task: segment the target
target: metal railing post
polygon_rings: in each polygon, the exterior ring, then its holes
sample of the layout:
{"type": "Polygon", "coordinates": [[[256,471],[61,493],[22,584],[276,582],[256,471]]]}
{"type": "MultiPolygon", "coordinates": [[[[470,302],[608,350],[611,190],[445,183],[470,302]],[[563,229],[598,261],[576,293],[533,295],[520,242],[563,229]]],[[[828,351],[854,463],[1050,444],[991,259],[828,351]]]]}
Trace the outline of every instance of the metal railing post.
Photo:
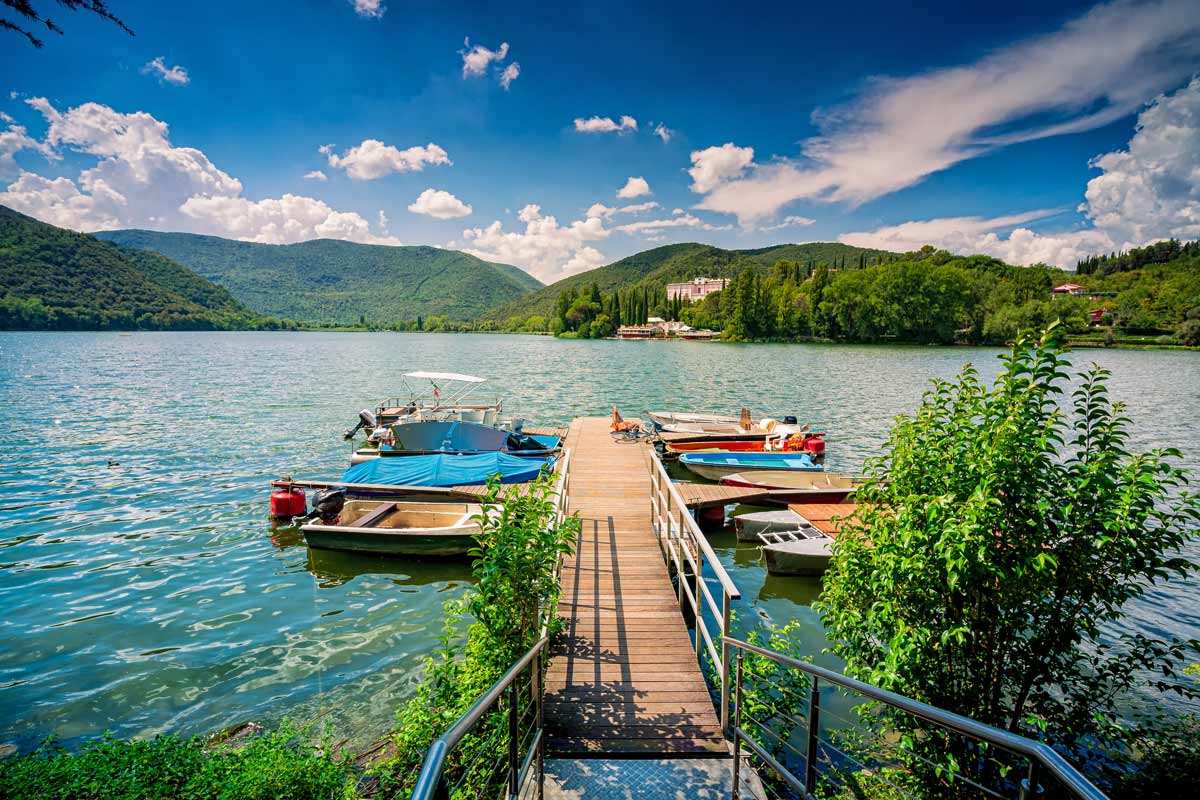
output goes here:
{"type": "Polygon", "coordinates": [[[693,607],[696,629],[696,647],[698,663],[702,666],[704,649],[702,645],[701,629],[704,624],[702,617],[704,612],[703,595],[703,571],[704,563],[702,550],[697,545],[695,564],[696,573],[694,584],[693,607]]]}
{"type": "Polygon", "coordinates": [[[1025,780],[1022,782],[1019,794],[1020,800],[1032,800],[1040,794],[1040,785],[1039,787],[1040,775],[1039,762],[1035,759],[1030,759],[1029,768],[1025,780]]]}
{"type": "Polygon", "coordinates": [[[730,664],[730,648],[726,637],[728,637],[731,618],[731,607],[730,598],[727,592],[722,590],[721,654],[720,717],[721,729],[729,736],[730,664]]]}
{"type": "Polygon", "coordinates": [[[519,739],[518,682],[514,681],[509,688],[509,706],[508,723],[509,731],[508,754],[508,780],[509,798],[516,799],[519,793],[518,777],[519,769],[519,739]]]}
{"type": "Polygon", "coordinates": [[[742,653],[739,649],[736,659],[736,668],[734,706],[734,720],[732,733],[733,739],[733,775],[732,796],[733,800],[739,800],[740,792],[740,729],[742,706],[742,653]]]}
{"type": "Polygon", "coordinates": [[[820,706],[819,682],[816,676],[812,676],[812,680],[808,713],[808,728],[805,773],[805,791],[810,795],[815,791],[817,776],[817,766],[820,706]]]}
{"type": "MultiPolygon", "coordinates": [[[[536,718],[537,730],[540,732],[544,731],[544,691],[542,661],[542,654],[539,650],[534,662],[534,685],[536,692],[537,714],[536,718]]],[[[537,800],[542,800],[544,789],[544,740],[543,736],[538,736],[536,762],[536,771],[537,787],[536,796],[537,800]]]]}

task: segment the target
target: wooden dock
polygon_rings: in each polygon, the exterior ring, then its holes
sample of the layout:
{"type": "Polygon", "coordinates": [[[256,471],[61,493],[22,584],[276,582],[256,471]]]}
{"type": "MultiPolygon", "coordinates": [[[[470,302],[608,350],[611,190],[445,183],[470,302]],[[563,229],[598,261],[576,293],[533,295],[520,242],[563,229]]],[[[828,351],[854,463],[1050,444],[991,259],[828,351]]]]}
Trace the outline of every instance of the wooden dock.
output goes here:
{"type": "Polygon", "coordinates": [[[550,756],[665,757],[726,757],[729,752],[652,525],[649,503],[651,484],[647,443],[617,443],[610,437],[608,417],[575,418],[566,437],[571,456],[568,509],[581,517],[584,525],[573,557],[564,562],[562,595],[558,613],[566,626],[552,646],[545,700],[547,746],[550,756]]]}

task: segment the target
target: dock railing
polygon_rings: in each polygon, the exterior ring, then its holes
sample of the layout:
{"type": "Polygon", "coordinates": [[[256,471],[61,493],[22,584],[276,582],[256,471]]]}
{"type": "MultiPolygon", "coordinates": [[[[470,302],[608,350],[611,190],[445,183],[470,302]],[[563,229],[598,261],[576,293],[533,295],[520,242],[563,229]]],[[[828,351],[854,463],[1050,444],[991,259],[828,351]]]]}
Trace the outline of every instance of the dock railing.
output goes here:
{"type": "Polygon", "coordinates": [[[690,609],[695,622],[695,649],[699,660],[708,655],[720,681],[720,719],[722,730],[729,732],[731,667],[729,646],[725,641],[729,634],[733,601],[740,599],[740,593],[709,544],[676,485],[672,482],[658,453],[652,448],[649,453],[651,478],[651,515],[654,531],[665,559],[677,577],[679,605],[684,609],[690,609]],[[712,572],[721,595],[720,604],[716,601],[705,573],[706,566],[712,572]],[[716,631],[710,631],[706,607],[710,613],[716,631]]]}
{"type": "Polygon", "coordinates": [[[906,782],[921,771],[942,782],[941,796],[1031,800],[1038,797],[1107,800],[1105,795],[1050,746],[740,640],[726,637],[723,644],[736,650],[732,735],[734,747],[733,799],[738,800],[742,750],[748,750],[765,784],[777,787],[774,796],[812,799],[822,776],[835,786],[850,784],[855,778],[876,785],[876,796],[917,799],[929,794],[906,782]],[[743,659],[767,659],[783,667],[782,675],[772,672],[771,686],[754,686],[755,700],[746,703],[745,675],[771,671],[743,669],[743,659]],[[885,723],[903,716],[906,733],[885,723]],[[797,684],[808,687],[797,696],[797,684]]]}

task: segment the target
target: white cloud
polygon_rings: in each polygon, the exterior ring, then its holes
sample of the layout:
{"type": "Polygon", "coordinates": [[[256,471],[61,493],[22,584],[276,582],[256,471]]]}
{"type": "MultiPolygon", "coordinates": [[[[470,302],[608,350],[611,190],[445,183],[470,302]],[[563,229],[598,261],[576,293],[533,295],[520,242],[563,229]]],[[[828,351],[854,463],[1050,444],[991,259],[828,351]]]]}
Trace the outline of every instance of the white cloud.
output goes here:
{"type": "Polygon", "coordinates": [[[509,47],[508,43],[502,43],[497,50],[491,50],[481,45],[471,47],[468,37],[464,42],[464,50],[460,51],[462,58],[462,78],[466,78],[485,74],[490,64],[502,62],[508,55],[509,47]]]}
{"type": "Polygon", "coordinates": [[[731,143],[726,143],[718,147],[710,147],[703,150],[692,152],[690,156],[692,166],[688,171],[693,181],[690,188],[696,193],[707,193],[712,191],[724,182],[739,176],[753,162],[754,150],[750,147],[738,147],[731,143]]]}
{"type": "Polygon", "coordinates": [[[654,127],[653,132],[658,137],[665,143],[669,142],[675,135],[675,131],[666,127],[663,123],[660,122],[654,127]]]}
{"type": "Polygon", "coordinates": [[[384,209],[379,209],[377,215],[378,225],[381,232],[386,233],[389,221],[384,209]]]}
{"type": "Polygon", "coordinates": [[[463,230],[463,237],[466,241],[464,251],[481,258],[519,266],[547,284],[571,275],[601,266],[605,261],[604,255],[587,243],[605,239],[610,234],[599,217],[576,221],[565,227],[558,224],[555,217],[543,215],[539,205],[530,204],[521,209],[517,218],[526,225],[524,232],[515,231],[505,232],[501,222],[495,221],[486,228],[471,228],[463,230]]]}
{"type": "Polygon", "coordinates": [[[183,67],[178,65],[167,68],[164,57],[160,56],[146,63],[140,71],[144,74],[154,74],[162,81],[175,85],[187,85],[190,81],[187,70],[183,67]]]}
{"type": "Polygon", "coordinates": [[[626,183],[617,193],[617,197],[623,199],[630,199],[646,195],[651,193],[648,183],[643,177],[629,177],[626,183]]]}
{"type": "Polygon", "coordinates": [[[500,82],[504,89],[509,89],[510,85],[520,76],[520,66],[518,62],[514,61],[507,65],[501,73],[499,78],[500,82]]]}
{"type": "MultiPolygon", "coordinates": [[[[57,156],[52,149],[44,145],[28,135],[25,127],[20,125],[12,124],[6,130],[0,133],[0,178],[14,176],[18,171],[15,159],[15,154],[26,149],[38,151],[48,159],[55,160],[57,156]]],[[[6,121],[11,122],[11,117],[4,115],[6,121]]]]}
{"type": "Polygon", "coordinates": [[[13,117],[6,113],[0,110],[0,121],[8,123],[14,123],[15,121],[13,117]]]}
{"type": "Polygon", "coordinates": [[[794,215],[785,217],[782,221],[776,224],[767,226],[760,226],[757,230],[766,231],[771,231],[778,230],[789,227],[800,227],[814,224],[816,220],[808,217],[794,215]]]}
{"type": "Polygon", "coordinates": [[[178,210],[193,221],[192,231],[263,243],[282,244],[318,238],[342,239],[364,243],[398,245],[401,241],[391,236],[377,236],[370,232],[368,221],[357,213],[336,211],[322,201],[313,198],[284,194],[281,198],[252,201],[242,197],[212,197],[194,196],[186,200],[178,210]]]}
{"type": "Polygon", "coordinates": [[[674,208],[671,213],[674,215],[678,215],[683,214],[685,213],[684,209],[680,208],[674,208]]]}
{"type": "Polygon", "coordinates": [[[624,133],[638,130],[638,124],[636,119],[628,115],[620,116],[620,122],[614,122],[613,118],[595,116],[586,119],[577,117],[574,121],[574,128],[577,132],[590,133],[602,133],[611,132],[624,133]]]}
{"type": "Polygon", "coordinates": [[[1164,238],[1200,239],[1200,77],[1171,95],[1161,96],[1139,115],[1136,131],[1125,150],[1107,153],[1090,162],[1103,173],[1088,182],[1085,203],[1079,207],[1092,224],[1089,229],[1041,234],[1019,225],[1056,213],[1045,211],[988,219],[969,217],[909,222],[869,232],[844,234],[839,240],[851,244],[897,250],[914,250],[928,243],[957,253],[984,253],[1015,264],[1046,263],[1071,268],[1079,259],[1099,253],[1145,245],[1164,238]],[[1000,234],[1011,228],[1007,239],[1000,234]]]}
{"type": "Polygon", "coordinates": [[[303,175],[304,179],[321,181],[323,182],[327,180],[327,176],[322,170],[314,170],[303,175]]]}
{"type": "Polygon", "coordinates": [[[651,234],[657,234],[667,229],[683,227],[700,229],[706,231],[719,231],[730,230],[734,227],[730,225],[717,226],[704,221],[690,214],[686,214],[664,219],[639,221],[616,226],[611,230],[632,234],[638,233],[651,234]]]}
{"type": "Polygon", "coordinates": [[[62,113],[44,98],[33,98],[26,102],[43,114],[49,124],[45,139],[38,147],[55,154],[60,147],[95,157],[96,163],[73,179],[66,177],[48,178],[25,171],[0,194],[0,203],[55,225],[83,231],[132,227],[190,231],[263,242],[282,243],[324,237],[379,243],[399,243],[395,239],[373,235],[367,221],[357,213],[337,211],[318,199],[287,194],[280,198],[255,201],[243,197],[241,181],[217,168],[201,150],[171,144],[167,124],[144,112],[121,113],[98,103],[86,103],[62,113]]]}
{"type": "Polygon", "coordinates": [[[585,214],[585,218],[609,218],[617,214],[635,214],[661,207],[655,200],[637,204],[630,204],[618,207],[608,207],[601,203],[596,203],[591,206],[585,214]]]}
{"type": "Polygon", "coordinates": [[[1000,48],[976,62],[906,78],[880,78],[859,99],[845,106],[813,115],[821,133],[801,144],[802,159],[755,164],[751,175],[714,184],[698,181],[695,190],[707,195],[699,207],[734,214],[744,223],[770,216],[785,204],[802,198],[859,203],[914,185],[931,174],[1013,143],[1097,128],[1136,111],[1147,99],[1191,76],[1200,55],[1200,19],[1193,0],[1152,0],[1140,3],[1118,0],[1097,6],[1053,32],[1000,48]]]}
{"type": "Polygon", "coordinates": [[[372,180],[394,173],[423,170],[425,165],[452,164],[445,150],[432,142],[425,146],[415,146],[402,150],[375,139],[366,139],[360,144],[347,150],[340,156],[333,152],[331,146],[324,146],[319,150],[327,154],[330,167],[344,169],[349,177],[358,180],[372,180]]]}
{"type": "Polygon", "coordinates": [[[350,0],[357,14],[364,17],[377,18],[381,18],[387,10],[383,5],[382,0],[350,0]]]}
{"type": "Polygon", "coordinates": [[[449,192],[428,188],[422,192],[414,202],[407,207],[410,212],[425,215],[442,220],[466,217],[472,213],[473,208],[449,192]]]}

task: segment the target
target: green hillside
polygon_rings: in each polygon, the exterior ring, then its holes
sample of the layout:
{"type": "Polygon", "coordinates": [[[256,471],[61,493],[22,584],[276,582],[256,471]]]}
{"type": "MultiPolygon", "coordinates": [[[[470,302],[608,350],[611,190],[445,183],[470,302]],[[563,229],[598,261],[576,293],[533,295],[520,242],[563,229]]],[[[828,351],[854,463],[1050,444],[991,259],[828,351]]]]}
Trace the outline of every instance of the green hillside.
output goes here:
{"type": "Polygon", "coordinates": [[[860,256],[868,263],[887,255],[884,251],[864,249],[837,243],[788,244],[750,250],[728,250],[698,243],[682,243],[669,245],[637,253],[608,265],[564,279],[490,311],[486,317],[498,320],[534,315],[549,316],[554,312],[556,302],[561,292],[584,289],[594,284],[607,293],[641,284],[660,287],[670,282],[686,281],[699,276],[714,277],[731,277],[745,267],[758,269],[771,266],[781,260],[793,260],[814,268],[821,265],[837,267],[843,261],[848,265],[858,265],[860,256]]]}
{"type": "Polygon", "coordinates": [[[337,240],[318,240],[288,245],[269,245],[184,233],[167,233],[139,230],[99,232],[98,237],[126,246],[155,251],[228,289],[237,299],[256,312],[312,323],[351,323],[363,318],[369,323],[382,324],[438,315],[461,320],[481,316],[496,306],[540,288],[542,283],[516,267],[488,262],[460,252],[431,247],[366,245],[337,240]]]}
{"type": "Polygon", "coordinates": [[[46,224],[0,205],[0,329],[147,329],[170,330],[238,329],[270,327],[279,325],[246,309],[225,290],[156,253],[139,252],[46,224]]]}

